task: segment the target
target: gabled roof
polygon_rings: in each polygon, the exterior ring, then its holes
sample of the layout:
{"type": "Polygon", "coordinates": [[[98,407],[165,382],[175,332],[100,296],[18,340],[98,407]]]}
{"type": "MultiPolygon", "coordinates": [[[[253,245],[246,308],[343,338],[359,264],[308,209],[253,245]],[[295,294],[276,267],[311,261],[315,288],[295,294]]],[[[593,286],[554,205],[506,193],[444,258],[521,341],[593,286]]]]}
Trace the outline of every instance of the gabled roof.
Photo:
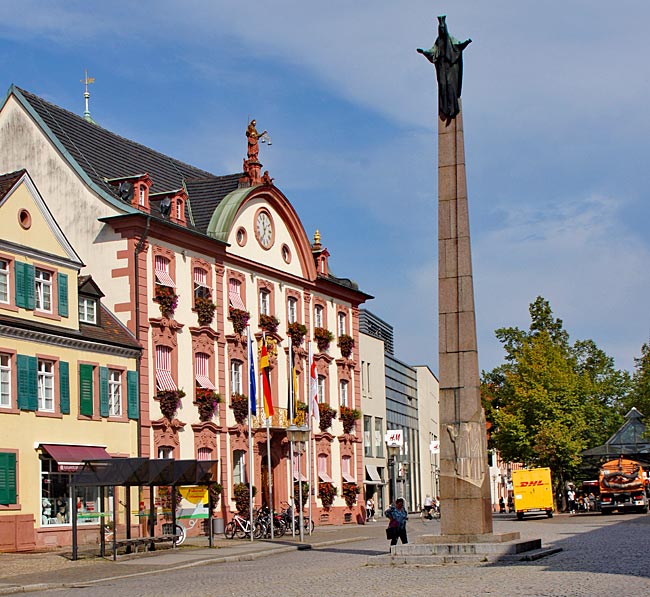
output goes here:
{"type": "Polygon", "coordinates": [[[23,169],[16,172],[0,175],[0,200],[5,197],[10,190],[14,187],[26,172],[27,170],[23,169]]]}
{"type": "MultiPolygon", "coordinates": [[[[190,203],[186,207],[186,218],[191,228],[193,220],[197,229],[205,234],[210,214],[225,195],[237,188],[242,173],[218,176],[180,161],[111,132],[39,97],[13,85],[10,91],[31,114],[44,131],[61,150],[73,167],[103,196],[110,199],[113,204],[128,212],[138,211],[118,198],[116,185],[109,184],[107,180],[129,177],[137,173],[148,173],[153,183],[151,193],[166,192],[186,187],[190,203]]],[[[152,205],[152,215],[160,217],[158,208],[152,205]]]]}
{"type": "Polygon", "coordinates": [[[643,415],[634,407],[625,415],[626,421],[603,445],[582,452],[583,457],[617,457],[623,455],[634,458],[640,458],[640,454],[647,460],[650,455],[650,443],[645,436],[646,426],[642,421],[643,415]]]}

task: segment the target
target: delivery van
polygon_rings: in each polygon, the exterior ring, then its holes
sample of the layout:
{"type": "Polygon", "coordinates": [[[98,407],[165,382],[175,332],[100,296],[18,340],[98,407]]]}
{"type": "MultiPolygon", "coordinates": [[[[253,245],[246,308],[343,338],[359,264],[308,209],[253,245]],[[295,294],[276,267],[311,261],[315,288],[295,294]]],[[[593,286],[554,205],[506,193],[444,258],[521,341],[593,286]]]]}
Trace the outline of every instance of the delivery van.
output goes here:
{"type": "Polygon", "coordinates": [[[549,518],[553,516],[553,494],[551,480],[551,472],[550,468],[538,468],[534,469],[529,469],[517,470],[512,472],[512,478],[514,498],[514,507],[516,514],[518,520],[523,520],[525,513],[545,513],[549,518]]]}

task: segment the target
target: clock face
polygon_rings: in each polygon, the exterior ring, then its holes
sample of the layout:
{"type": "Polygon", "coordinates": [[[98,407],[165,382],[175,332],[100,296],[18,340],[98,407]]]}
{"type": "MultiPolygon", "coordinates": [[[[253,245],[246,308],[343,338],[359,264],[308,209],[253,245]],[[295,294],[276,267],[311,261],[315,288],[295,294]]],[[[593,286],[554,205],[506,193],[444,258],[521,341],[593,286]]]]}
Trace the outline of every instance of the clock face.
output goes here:
{"type": "Polygon", "coordinates": [[[273,226],[269,214],[264,211],[260,211],[257,216],[255,226],[256,237],[261,246],[267,249],[271,247],[273,240],[273,226]]]}

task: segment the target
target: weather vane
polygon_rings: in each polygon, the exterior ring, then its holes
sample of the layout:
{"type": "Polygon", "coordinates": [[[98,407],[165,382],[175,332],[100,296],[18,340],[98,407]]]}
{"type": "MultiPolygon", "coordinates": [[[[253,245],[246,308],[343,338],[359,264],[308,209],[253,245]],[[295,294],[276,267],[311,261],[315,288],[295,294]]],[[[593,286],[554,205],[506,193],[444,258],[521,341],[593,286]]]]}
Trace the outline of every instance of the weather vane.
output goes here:
{"type": "Polygon", "coordinates": [[[88,121],[94,123],[94,122],[90,115],[89,108],[89,99],[90,95],[88,86],[96,81],[94,77],[89,77],[87,69],[85,69],[85,78],[80,81],[85,84],[85,91],[84,95],[85,101],[85,107],[84,118],[88,121]]]}

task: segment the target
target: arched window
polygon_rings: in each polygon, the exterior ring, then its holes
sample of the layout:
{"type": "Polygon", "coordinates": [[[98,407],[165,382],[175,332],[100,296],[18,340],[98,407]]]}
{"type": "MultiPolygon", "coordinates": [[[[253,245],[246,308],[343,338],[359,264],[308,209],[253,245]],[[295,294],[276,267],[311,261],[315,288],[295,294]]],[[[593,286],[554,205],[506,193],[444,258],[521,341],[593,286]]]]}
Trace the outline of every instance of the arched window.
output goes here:
{"type": "Polygon", "coordinates": [[[231,376],[230,375],[231,382],[231,394],[243,394],[242,377],[242,361],[232,359],[231,364],[230,370],[231,376]]]}

